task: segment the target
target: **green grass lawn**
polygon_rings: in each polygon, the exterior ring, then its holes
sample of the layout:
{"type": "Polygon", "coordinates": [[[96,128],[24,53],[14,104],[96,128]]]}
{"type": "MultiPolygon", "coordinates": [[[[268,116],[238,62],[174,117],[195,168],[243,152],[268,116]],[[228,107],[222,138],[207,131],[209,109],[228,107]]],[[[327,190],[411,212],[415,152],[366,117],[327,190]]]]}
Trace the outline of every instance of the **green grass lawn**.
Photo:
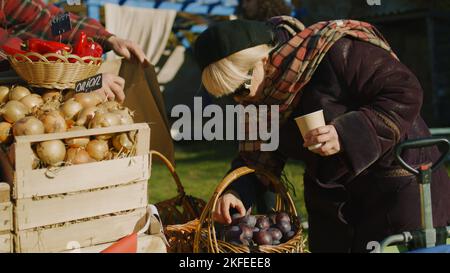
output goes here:
{"type": "MultiPolygon", "coordinates": [[[[188,145],[182,144],[176,144],[176,170],[188,194],[202,199],[208,201],[216,187],[230,167],[230,163],[236,154],[237,146],[230,142],[222,142],[218,143],[210,142],[196,142],[188,145]]],[[[149,197],[151,203],[156,203],[173,197],[177,194],[175,185],[168,170],[161,164],[153,164],[152,173],[149,186],[149,197]]],[[[298,212],[305,220],[306,212],[303,199],[303,180],[302,178],[304,170],[302,163],[298,162],[292,162],[287,165],[285,171],[289,180],[295,187],[296,194],[293,198],[298,212]]],[[[450,166],[447,167],[450,175],[450,166]]]]}

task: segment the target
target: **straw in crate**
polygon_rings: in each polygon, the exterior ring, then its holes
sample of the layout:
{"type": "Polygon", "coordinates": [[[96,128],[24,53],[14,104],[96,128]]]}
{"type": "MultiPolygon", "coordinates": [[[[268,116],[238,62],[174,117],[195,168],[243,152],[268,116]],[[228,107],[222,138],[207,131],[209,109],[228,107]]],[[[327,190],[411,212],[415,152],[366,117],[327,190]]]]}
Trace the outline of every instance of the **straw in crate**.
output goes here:
{"type": "Polygon", "coordinates": [[[285,242],[278,245],[272,245],[250,246],[232,244],[219,239],[213,217],[213,211],[215,211],[217,204],[219,198],[228,187],[232,183],[241,177],[256,172],[248,167],[241,167],[228,174],[218,186],[215,191],[212,197],[206,206],[201,216],[195,233],[194,244],[194,252],[225,253],[248,253],[252,252],[269,253],[300,253],[305,252],[305,245],[306,241],[302,234],[302,230],[295,207],[294,202],[283,184],[278,182],[272,175],[266,175],[278,194],[279,197],[277,202],[276,211],[289,213],[293,222],[296,232],[292,238],[285,242]]]}
{"type": "Polygon", "coordinates": [[[17,73],[22,78],[31,86],[53,89],[59,89],[74,88],[76,83],[77,82],[95,75],[100,67],[103,59],[90,56],[79,57],[79,56],[73,54],[65,55],[54,53],[41,54],[34,52],[27,52],[22,54],[20,53],[8,56],[10,62],[12,67],[17,73]]]}
{"type": "Polygon", "coordinates": [[[178,195],[175,197],[156,204],[162,223],[165,225],[164,232],[169,242],[169,247],[168,252],[175,253],[193,253],[193,248],[194,234],[197,228],[199,222],[199,218],[206,204],[204,200],[192,196],[186,195],[184,188],[174,167],[166,157],[160,153],[155,151],[151,151],[151,156],[155,156],[161,159],[163,163],[167,166],[177,186],[178,195]]]}

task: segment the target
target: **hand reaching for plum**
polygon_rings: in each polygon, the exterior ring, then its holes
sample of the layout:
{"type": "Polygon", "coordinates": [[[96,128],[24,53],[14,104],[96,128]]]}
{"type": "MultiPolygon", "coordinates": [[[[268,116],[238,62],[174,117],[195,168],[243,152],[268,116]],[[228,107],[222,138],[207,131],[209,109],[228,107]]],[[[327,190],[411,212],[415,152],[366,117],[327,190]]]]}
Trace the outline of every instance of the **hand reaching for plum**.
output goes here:
{"type": "Polygon", "coordinates": [[[241,216],[245,216],[246,213],[245,208],[241,200],[234,195],[235,194],[228,192],[230,193],[226,193],[219,198],[215,209],[213,212],[213,220],[222,224],[231,224],[232,220],[230,213],[230,208],[235,208],[241,216]]]}

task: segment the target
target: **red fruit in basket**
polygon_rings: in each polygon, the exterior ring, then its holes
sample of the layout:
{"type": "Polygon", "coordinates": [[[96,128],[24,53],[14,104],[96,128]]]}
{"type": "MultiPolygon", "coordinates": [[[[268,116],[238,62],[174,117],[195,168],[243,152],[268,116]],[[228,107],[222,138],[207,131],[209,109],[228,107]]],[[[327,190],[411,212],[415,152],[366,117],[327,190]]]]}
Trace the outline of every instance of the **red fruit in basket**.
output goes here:
{"type": "Polygon", "coordinates": [[[279,212],[281,213],[277,213],[276,218],[276,223],[278,224],[282,222],[289,222],[290,224],[291,220],[288,214],[284,212],[279,212]]]}
{"type": "Polygon", "coordinates": [[[261,230],[268,230],[266,229],[270,228],[270,222],[268,217],[264,216],[259,216],[256,222],[256,227],[260,229],[261,230]]]}
{"type": "Polygon", "coordinates": [[[273,242],[271,234],[267,231],[261,230],[263,231],[258,232],[254,238],[254,241],[259,245],[272,245],[273,242]]]}
{"type": "Polygon", "coordinates": [[[13,55],[18,54],[16,53],[23,54],[27,52],[23,50],[23,40],[17,37],[9,37],[9,39],[8,37],[2,46],[1,44],[1,49],[6,53],[9,55],[13,55]]]}
{"type": "Polygon", "coordinates": [[[256,234],[256,233],[260,232],[260,229],[256,227],[254,227],[253,230],[253,238],[256,234]]]}
{"type": "Polygon", "coordinates": [[[231,226],[225,230],[225,240],[228,241],[238,241],[240,238],[240,234],[241,236],[242,232],[239,226],[231,226]]]}
{"type": "Polygon", "coordinates": [[[283,234],[279,229],[275,228],[272,228],[268,229],[268,231],[271,235],[273,240],[276,241],[280,241],[282,239],[283,235],[283,234]]]}

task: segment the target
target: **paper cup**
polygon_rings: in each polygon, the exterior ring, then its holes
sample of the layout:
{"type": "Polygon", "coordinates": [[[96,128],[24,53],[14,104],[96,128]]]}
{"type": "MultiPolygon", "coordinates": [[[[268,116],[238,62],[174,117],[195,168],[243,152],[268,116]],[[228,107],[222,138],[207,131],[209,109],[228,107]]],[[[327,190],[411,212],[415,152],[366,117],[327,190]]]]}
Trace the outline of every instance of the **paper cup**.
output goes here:
{"type": "MultiPolygon", "coordinates": [[[[295,120],[299,128],[303,138],[308,132],[312,130],[326,125],[324,117],[323,110],[320,110],[300,117],[295,118],[295,120]]],[[[314,150],[320,148],[323,144],[324,143],[321,143],[308,147],[309,150],[314,150]]]]}

